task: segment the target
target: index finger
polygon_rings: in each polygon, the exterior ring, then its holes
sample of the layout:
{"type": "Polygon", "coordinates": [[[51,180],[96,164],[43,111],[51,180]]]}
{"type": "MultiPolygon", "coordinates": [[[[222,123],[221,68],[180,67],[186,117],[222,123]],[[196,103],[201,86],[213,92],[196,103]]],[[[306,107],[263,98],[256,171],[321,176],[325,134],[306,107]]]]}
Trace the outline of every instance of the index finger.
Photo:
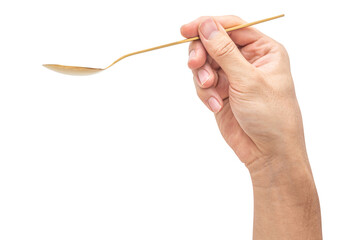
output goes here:
{"type": "MultiPolygon", "coordinates": [[[[250,27],[240,29],[229,32],[229,34],[232,40],[237,44],[241,46],[247,45],[256,41],[265,35],[260,32],[254,28],[250,27]]],[[[190,38],[193,37],[198,36],[198,28],[201,23],[209,17],[207,16],[202,16],[191,22],[182,26],[180,30],[182,35],[186,38],[190,38]]],[[[225,28],[229,28],[238,25],[246,23],[247,22],[239,17],[231,15],[227,15],[225,16],[215,16],[214,19],[218,22],[225,28]]]]}

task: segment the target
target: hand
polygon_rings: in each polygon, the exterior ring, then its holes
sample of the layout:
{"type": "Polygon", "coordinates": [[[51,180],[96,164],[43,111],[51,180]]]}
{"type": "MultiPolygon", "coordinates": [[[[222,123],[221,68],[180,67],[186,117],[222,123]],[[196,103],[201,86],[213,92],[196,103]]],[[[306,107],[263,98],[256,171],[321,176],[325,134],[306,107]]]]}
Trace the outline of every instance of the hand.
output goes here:
{"type": "Polygon", "coordinates": [[[297,101],[290,69],[288,55],[284,47],[269,37],[250,27],[234,31],[227,34],[223,29],[244,23],[240,18],[232,16],[222,17],[202,17],[181,27],[181,33],[187,38],[199,35],[201,41],[195,41],[190,44],[188,65],[192,69],[194,81],[198,96],[215,115],[220,130],[227,143],[235,152],[241,161],[245,163],[251,174],[254,196],[254,220],[253,239],[322,239],[320,207],[316,188],[313,179],[306,152],[301,115],[297,101]]]}
{"type": "Polygon", "coordinates": [[[215,115],[220,130],[227,143],[235,152],[242,162],[248,165],[257,160],[264,159],[264,164],[275,157],[293,154],[305,155],[302,121],[294,89],[293,81],[291,76],[288,55],[284,47],[269,37],[250,27],[226,33],[224,29],[233,26],[245,23],[241,18],[234,16],[225,16],[221,17],[202,17],[188,24],[182,26],[181,31],[182,35],[187,38],[199,35],[201,40],[190,43],[188,66],[192,69],[194,81],[198,96],[215,115]]]}

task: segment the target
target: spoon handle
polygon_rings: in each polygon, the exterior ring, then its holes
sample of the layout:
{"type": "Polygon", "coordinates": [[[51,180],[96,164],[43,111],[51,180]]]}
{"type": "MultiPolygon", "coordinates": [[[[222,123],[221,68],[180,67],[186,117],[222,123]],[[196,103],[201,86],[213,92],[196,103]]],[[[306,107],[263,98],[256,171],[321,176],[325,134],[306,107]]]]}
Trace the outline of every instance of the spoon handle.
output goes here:
{"type": "MultiPolygon", "coordinates": [[[[134,52],[127,54],[121,57],[112,63],[112,64],[105,68],[106,69],[110,67],[119,61],[127,57],[138,54],[163,48],[180,44],[197,40],[199,40],[199,39],[198,35],[197,37],[194,37],[166,44],[150,48],[134,52]]],[[[284,14],[283,14],[272,17],[252,22],[239,25],[225,29],[226,32],[232,31],[247,27],[258,24],[264,22],[279,18],[284,16],[284,14]]]]}

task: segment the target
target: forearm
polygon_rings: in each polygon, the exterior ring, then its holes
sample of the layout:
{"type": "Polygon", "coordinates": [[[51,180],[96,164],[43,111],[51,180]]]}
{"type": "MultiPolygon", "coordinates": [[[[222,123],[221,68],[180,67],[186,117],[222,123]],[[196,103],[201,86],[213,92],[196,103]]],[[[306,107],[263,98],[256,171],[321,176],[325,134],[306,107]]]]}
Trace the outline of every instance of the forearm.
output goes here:
{"type": "Polygon", "coordinates": [[[321,220],[320,207],[317,192],[307,158],[297,157],[293,159],[275,159],[264,161],[256,161],[248,166],[252,179],[254,194],[254,223],[253,236],[254,240],[275,239],[279,240],[286,239],[298,239],[302,240],[311,239],[322,239],[321,220]]]}

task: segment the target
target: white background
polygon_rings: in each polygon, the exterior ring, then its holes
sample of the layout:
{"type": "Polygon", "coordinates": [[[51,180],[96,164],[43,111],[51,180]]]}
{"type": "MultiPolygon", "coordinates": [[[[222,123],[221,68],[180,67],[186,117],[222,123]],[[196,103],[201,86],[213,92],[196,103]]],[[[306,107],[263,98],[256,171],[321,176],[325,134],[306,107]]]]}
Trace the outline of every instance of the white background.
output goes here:
{"type": "Polygon", "coordinates": [[[285,13],[285,18],[258,25],[259,29],[285,45],[289,52],[296,89],[303,115],[308,152],[321,202],[324,239],[361,239],[360,226],[361,207],[360,186],[361,87],[360,66],[360,18],[356,0],[334,1],[229,1],[159,1],[83,1],[71,0],[55,1],[0,1],[0,240],[21,239],[51,240],[111,239],[251,239],[253,203],[251,183],[248,172],[225,143],[217,129],[212,113],[197,99],[193,85],[191,72],[187,68],[187,44],[130,57],[101,74],[87,77],[75,77],[57,74],[42,67],[43,62],[96,67],[105,67],[117,58],[126,53],[182,39],[179,30],[180,26],[202,15],[237,15],[250,21],[285,13]]]}

